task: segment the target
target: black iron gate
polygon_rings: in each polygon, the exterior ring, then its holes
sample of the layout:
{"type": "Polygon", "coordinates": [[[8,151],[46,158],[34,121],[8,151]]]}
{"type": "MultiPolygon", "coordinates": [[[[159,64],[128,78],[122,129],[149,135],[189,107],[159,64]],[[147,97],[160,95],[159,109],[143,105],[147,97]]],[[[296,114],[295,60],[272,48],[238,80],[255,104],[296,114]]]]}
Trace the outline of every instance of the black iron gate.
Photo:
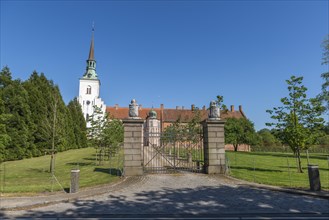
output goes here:
{"type": "Polygon", "coordinates": [[[144,168],[144,172],[149,173],[173,173],[179,171],[184,171],[197,172],[199,173],[204,172],[204,158],[203,139],[201,134],[186,134],[182,135],[166,133],[153,133],[149,132],[144,134],[144,146],[143,150],[144,168]]]}

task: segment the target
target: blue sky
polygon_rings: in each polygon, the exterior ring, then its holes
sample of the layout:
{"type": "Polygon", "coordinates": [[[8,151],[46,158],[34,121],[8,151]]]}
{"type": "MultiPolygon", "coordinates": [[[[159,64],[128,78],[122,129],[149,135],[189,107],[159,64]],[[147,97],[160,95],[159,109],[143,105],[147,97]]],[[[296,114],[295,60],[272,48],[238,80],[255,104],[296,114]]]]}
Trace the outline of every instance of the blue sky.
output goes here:
{"type": "Polygon", "coordinates": [[[108,0],[86,1],[5,1],[1,0],[1,63],[1,68],[6,65],[10,67],[14,78],[27,79],[34,70],[41,72],[58,84],[66,103],[78,94],[78,80],[84,73],[90,45],[92,21],[95,21],[95,56],[97,63],[97,72],[101,81],[101,97],[109,107],[115,104],[127,106],[132,98],[137,99],[138,103],[146,107],[157,107],[162,103],[168,108],[179,106],[190,108],[191,104],[201,107],[207,104],[219,94],[224,96],[225,105],[242,105],[245,113],[250,120],[254,122],[257,130],[264,128],[270,117],[265,111],[280,104],[280,98],[288,95],[285,80],[292,75],[302,75],[310,97],[319,94],[322,81],[319,75],[328,70],[328,66],[321,65],[322,52],[321,43],[328,33],[328,1],[146,1],[112,1],[108,0]]]}

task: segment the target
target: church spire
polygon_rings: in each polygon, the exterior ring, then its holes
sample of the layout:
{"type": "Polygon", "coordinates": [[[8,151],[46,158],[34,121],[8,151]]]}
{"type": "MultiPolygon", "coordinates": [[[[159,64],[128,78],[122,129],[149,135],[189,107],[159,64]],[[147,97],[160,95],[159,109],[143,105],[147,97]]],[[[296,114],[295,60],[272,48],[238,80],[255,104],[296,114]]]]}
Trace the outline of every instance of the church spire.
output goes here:
{"type": "Polygon", "coordinates": [[[95,60],[94,57],[94,24],[93,22],[92,31],[92,36],[90,48],[88,61],[89,60],[95,60]]]}
{"type": "Polygon", "coordinates": [[[83,78],[94,79],[98,79],[97,76],[98,78],[96,71],[96,62],[94,56],[94,25],[93,23],[92,30],[92,37],[90,47],[89,56],[87,61],[87,65],[85,75],[84,73],[83,78]]]}

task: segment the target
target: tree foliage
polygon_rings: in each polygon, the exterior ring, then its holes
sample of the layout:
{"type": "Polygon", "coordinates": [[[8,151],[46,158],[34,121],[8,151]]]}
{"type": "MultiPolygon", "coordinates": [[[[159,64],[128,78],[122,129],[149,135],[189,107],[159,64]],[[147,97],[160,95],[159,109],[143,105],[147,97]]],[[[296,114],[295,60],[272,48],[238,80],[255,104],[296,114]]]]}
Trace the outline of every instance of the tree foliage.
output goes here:
{"type": "Polygon", "coordinates": [[[226,111],[228,110],[226,105],[224,103],[224,97],[220,95],[217,95],[216,98],[216,103],[219,107],[221,110],[226,111]]]}
{"type": "Polygon", "coordinates": [[[0,161],[14,160],[43,155],[50,152],[52,147],[53,141],[57,151],[62,151],[74,148],[82,147],[86,147],[86,137],[82,134],[86,129],[86,124],[83,118],[80,107],[76,106],[75,113],[71,108],[66,106],[61,96],[59,88],[50,80],[47,79],[43,73],[39,74],[35,71],[31,74],[28,80],[24,81],[12,79],[12,75],[8,67],[4,67],[0,73],[0,161]],[[56,117],[53,116],[56,111],[56,117]],[[54,125],[56,129],[54,133],[54,125]]]}
{"type": "Polygon", "coordinates": [[[87,146],[87,133],[86,122],[83,116],[82,110],[80,105],[77,99],[76,98],[69,102],[69,103],[67,107],[70,114],[72,121],[71,119],[72,124],[69,126],[73,127],[75,143],[76,143],[76,148],[82,148],[86,146],[87,146]]]}
{"type": "Polygon", "coordinates": [[[323,49],[323,53],[322,64],[327,65],[329,64],[329,36],[328,34],[326,38],[323,42],[322,45],[323,49]]]}
{"type": "Polygon", "coordinates": [[[200,124],[201,120],[201,113],[198,107],[193,110],[193,115],[192,119],[186,122],[182,122],[180,117],[172,124],[164,129],[164,133],[162,139],[162,141],[167,142],[172,142],[181,141],[179,142],[190,141],[196,143],[201,140],[200,139],[200,135],[202,134],[202,128],[200,124]]]}
{"type": "Polygon", "coordinates": [[[225,124],[225,144],[232,144],[234,148],[234,151],[238,151],[238,146],[244,144],[248,145],[252,145],[256,144],[257,140],[257,136],[254,128],[254,124],[249,120],[245,118],[239,118],[241,119],[233,118],[228,118],[225,124]]]}
{"type": "Polygon", "coordinates": [[[281,99],[282,106],[273,108],[273,110],[267,110],[271,117],[275,122],[265,124],[268,126],[272,126],[277,130],[276,134],[282,143],[289,145],[292,150],[295,154],[297,158],[297,162],[298,172],[302,172],[300,153],[301,149],[306,149],[315,142],[319,134],[319,130],[322,128],[324,120],[321,116],[324,110],[320,102],[317,98],[307,98],[306,92],[307,88],[302,83],[303,77],[290,76],[292,77],[286,81],[288,85],[289,96],[281,99]]]}
{"type": "MultiPolygon", "coordinates": [[[[328,113],[329,115],[329,72],[326,72],[321,74],[321,77],[324,81],[321,88],[321,92],[318,96],[319,99],[324,103],[325,103],[326,110],[328,113]]],[[[329,34],[326,39],[323,41],[322,45],[323,49],[323,53],[322,64],[328,66],[329,64],[329,34]]]]}
{"type": "Polygon", "coordinates": [[[10,138],[6,139],[10,141],[6,145],[4,156],[5,155],[4,160],[10,159],[8,160],[21,159],[27,157],[31,157],[35,151],[35,147],[33,137],[31,134],[31,131],[34,127],[31,120],[31,113],[29,104],[28,99],[28,94],[22,85],[21,80],[11,80],[11,73],[8,67],[5,67],[0,73],[1,83],[0,81],[1,88],[1,92],[3,103],[3,113],[0,117],[3,118],[7,116],[4,115],[9,115],[12,117],[7,117],[4,124],[5,130],[7,134],[10,138]]]}
{"type": "Polygon", "coordinates": [[[259,130],[257,133],[260,139],[260,143],[259,144],[263,147],[273,147],[281,145],[281,143],[269,129],[264,128],[264,129],[259,130]]]}
{"type": "Polygon", "coordinates": [[[96,148],[96,158],[99,162],[101,164],[104,159],[104,155],[114,153],[118,150],[119,145],[123,143],[123,125],[120,120],[111,118],[108,113],[104,114],[100,108],[96,106],[93,106],[94,110],[92,115],[89,117],[88,122],[90,122],[90,126],[87,132],[89,145],[96,148]]]}

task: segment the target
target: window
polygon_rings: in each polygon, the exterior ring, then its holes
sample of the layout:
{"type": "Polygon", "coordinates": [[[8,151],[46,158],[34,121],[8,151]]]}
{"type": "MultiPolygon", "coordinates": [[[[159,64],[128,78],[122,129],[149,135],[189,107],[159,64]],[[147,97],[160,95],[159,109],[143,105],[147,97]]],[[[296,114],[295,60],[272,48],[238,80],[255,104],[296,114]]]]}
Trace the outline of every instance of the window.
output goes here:
{"type": "Polygon", "coordinates": [[[88,85],[87,89],[86,94],[91,94],[91,86],[88,85]]]}
{"type": "Polygon", "coordinates": [[[86,116],[86,120],[87,122],[89,118],[89,114],[87,112],[86,116]]]}

